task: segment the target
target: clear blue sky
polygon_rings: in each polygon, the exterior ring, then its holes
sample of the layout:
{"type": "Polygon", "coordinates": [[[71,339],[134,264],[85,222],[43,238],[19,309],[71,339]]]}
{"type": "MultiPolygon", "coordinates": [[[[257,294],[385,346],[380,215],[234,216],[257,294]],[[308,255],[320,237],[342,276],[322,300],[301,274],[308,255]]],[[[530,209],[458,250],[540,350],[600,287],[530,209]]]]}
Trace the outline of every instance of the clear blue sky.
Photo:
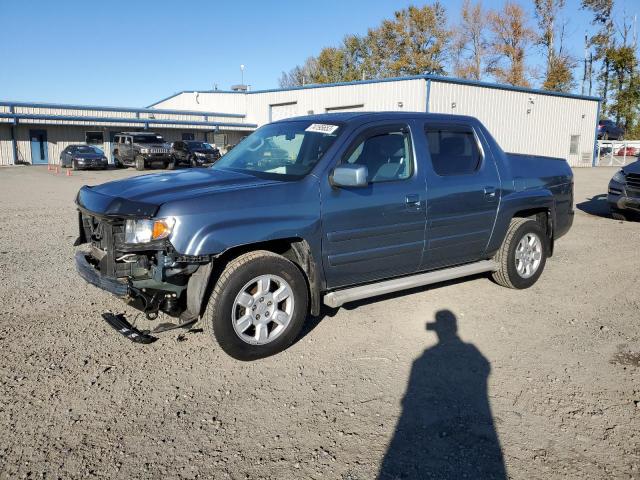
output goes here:
{"type": "MultiPolygon", "coordinates": [[[[276,87],[281,71],[288,70],[325,46],[338,44],[346,33],[366,33],[367,28],[378,25],[382,19],[392,17],[393,11],[412,4],[419,5],[430,2],[395,0],[324,0],[320,3],[298,0],[266,1],[127,1],[89,2],[77,0],[35,1],[0,0],[0,99],[125,106],[145,106],[178,91],[211,89],[216,82],[221,90],[240,82],[240,64],[245,64],[245,82],[257,89],[276,87]]],[[[582,57],[584,32],[589,29],[590,14],[579,9],[579,0],[568,0],[564,15],[570,19],[567,32],[570,51],[578,57],[582,57]]],[[[640,13],[640,0],[617,0],[618,10],[626,9],[627,13],[640,13]]],[[[458,21],[462,0],[445,1],[451,23],[458,21]]],[[[484,0],[484,7],[497,9],[503,5],[503,0],[484,0]]],[[[519,0],[530,10],[532,1],[519,0]]]]}

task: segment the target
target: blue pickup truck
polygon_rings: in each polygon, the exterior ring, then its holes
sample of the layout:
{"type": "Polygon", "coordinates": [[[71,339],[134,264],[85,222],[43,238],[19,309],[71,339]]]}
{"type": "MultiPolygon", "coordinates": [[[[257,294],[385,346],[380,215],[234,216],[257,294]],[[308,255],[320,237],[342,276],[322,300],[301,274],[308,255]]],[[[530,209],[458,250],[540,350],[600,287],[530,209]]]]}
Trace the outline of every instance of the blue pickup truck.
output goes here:
{"type": "MultiPolygon", "coordinates": [[[[299,117],[268,124],[255,131],[210,168],[146,175],[82,188],[77,195],[79,231],[76,268],[85,280],[124,299],[154,319],[162,311],[175,319],[171,326],[188,326],[199,320],[229,355],[242,360],[258,359],[286,349],[296,338],[308,315],[319,316],[322,304],[336,308],[347,302],[485,272],[501,285],[522,290],[537,282],[557,240],[570,229],[573,219],[573,175],[565,159],[505,153],[482,124],[472,117],[418,113],[360,112],[299,117]]],[[[152,341],[154,331],[138,331],[121,316],[104,314],[108,322],[135,342],[152,341]]]]}

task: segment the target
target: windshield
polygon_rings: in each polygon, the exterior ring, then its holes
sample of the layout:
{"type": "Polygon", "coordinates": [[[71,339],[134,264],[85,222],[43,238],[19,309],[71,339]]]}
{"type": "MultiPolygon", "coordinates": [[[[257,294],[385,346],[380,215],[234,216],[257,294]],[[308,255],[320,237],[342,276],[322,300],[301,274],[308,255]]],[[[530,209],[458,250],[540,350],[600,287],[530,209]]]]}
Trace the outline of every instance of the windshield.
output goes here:
{"type": "Polygon", "coordinates": [[[208,150],[213,148],[208,143],[193,141],[188,141],[187,144],[191,149],[202,150],[202,149],[206,149],[208,150]]]}
{"type": "Polygon", "coordinates": [[[133,137],[133,141],[134,143],[143,144],[150,144],[165,143],[165,141],[162,136],[158,135],[137,135],[133,137]]]}
{"type": "Polygon", "coordinates": [[[91,147],[95,153],[100,154],[104,154],[103,150],[100,149],[100,148],[93,146],[91,147]]]}
{"type": "Polygon", "coordinates": [[[224,156],[211,168],[216,169],[232,169],[259,176],[283,179],[289,178],[294,179],[307,175],[333,143],[340,132],[340,125],[316,123],[309,121],[292,121],[266,125],[260,128],[243,140],[234,148],[224,156]]]}
{"type": "MultiPolygon", "coordinates": [[[[77,146],[73,147],[74,154],[75,153],[88,153],[92,154],[97,153],[96,151],[97,149],[94,150],[94,147],[80,145],[82,146],[77,146]]],[[[99,153],[102,153],[101,150],[99,153]]]]}

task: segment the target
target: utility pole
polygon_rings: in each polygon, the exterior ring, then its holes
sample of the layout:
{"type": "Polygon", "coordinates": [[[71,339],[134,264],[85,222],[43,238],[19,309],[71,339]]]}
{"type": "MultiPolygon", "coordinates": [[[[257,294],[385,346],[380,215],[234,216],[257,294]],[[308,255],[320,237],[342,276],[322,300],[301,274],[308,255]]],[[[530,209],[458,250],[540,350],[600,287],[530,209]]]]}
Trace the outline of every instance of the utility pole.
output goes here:
{"type": "Polygon", "coordinates": [[[585,95],[586,91],[587,68],[588,48],[588,37],[586,33],[584,38],[585,42],[584,50],[583,67],[583,73],[582,86],[581,91],[582,95],[585,95]]]}

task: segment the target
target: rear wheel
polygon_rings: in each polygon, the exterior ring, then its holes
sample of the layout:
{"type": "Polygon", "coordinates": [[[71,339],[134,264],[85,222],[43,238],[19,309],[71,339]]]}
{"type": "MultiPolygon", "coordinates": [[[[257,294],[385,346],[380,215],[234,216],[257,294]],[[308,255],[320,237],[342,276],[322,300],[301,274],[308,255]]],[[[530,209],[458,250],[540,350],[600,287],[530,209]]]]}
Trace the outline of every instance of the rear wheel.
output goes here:
{"type": "Polygon", "coordinates": [[[287,348],[297,337],[307,315],[308,297],[307,285],[303,275],[295,264],[281,256],[267,251],[255,251],[240,256],[229,263],[218,279],[211,295],[203,320],[207,331],[214,336],[218,343],[225,352],[236,359],[245,361],[258,359],[275,354],[287,348]]]}
{"type": "Polygon", "coordinates": [[[145,161],[143,157],[141,156],[137,156],[135,159],[135,166],[136,170],[141,171],[145,169],[145,161]]]}
{"type": "Polygon", "coordinates": [[[521,289],[528,288],[534,284],[541,275],[544,269],[548,252],[548,241],[546,233],[539,223],[530,219],[516,218],[512,220],[502,245],[496,256],[496,260],[498,264],[498,270],[492,274],[495,282],[509,288],[521,289]]]}
{"type": "Polygon", "coordinates": [[[71,165],[72,170],[78,170],[78,166],[76,161],[74,160],[71,165]]]}

